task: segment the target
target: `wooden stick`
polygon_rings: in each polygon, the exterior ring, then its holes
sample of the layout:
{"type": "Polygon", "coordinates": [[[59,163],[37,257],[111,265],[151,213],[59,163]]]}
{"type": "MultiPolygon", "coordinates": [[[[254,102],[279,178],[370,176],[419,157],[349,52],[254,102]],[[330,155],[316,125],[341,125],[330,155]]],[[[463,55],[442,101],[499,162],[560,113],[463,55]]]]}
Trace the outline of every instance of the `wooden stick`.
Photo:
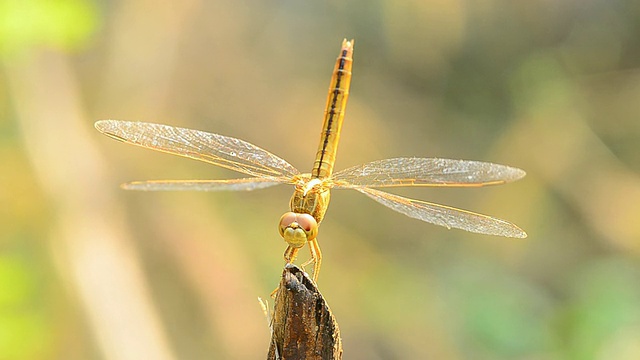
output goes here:
{"type": "Polygon", "coordinates": [[[342,358],[342,345],[338,325],[326,302],[315,285],[304,271],[291,263],[285,266],[280,284],[276,294],[273,318],[271,322],[272,336],[267,360],[324,360],[333,359],[338,360],[342,358]]]}

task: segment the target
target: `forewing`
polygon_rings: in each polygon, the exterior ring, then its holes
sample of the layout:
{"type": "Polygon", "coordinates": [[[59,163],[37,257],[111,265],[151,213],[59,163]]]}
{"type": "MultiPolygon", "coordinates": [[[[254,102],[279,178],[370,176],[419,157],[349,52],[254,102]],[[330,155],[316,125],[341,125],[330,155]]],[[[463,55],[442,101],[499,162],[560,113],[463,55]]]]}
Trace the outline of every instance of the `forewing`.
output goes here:
{"type": "Polygon", "coordinates": [[[417,186],[470,187],[500,184],[517,180],[525,176],[525,172],[520,169],[503,165],[477,161],[444,159],[436,158],[394,158],[371,162],[343,170],[334,174],[332,179],[336,187],[384,187],[417,186]]]}
{"type": "Polygon", "coordinates": [[[524,231],[515,225],[506,221],[488,216],[468,211],[442,205],[410,199],[369,188],[354,188],[376,201],[398,212],[413,218],[449,228],[455,228],[476,233],[517,238],[525,238],[527,235],[524,231]]]}
{"type": "Polygon", "coordinates": [[[152,191],[249,191],[261,189],[281,184],[280,182],[269,181],[265,179],[251,178],[244,178],[242,179],[220,180],[160,180],[136,181],[122,184],[122,188],[129,190],[152,191]]]}
{"type": "Polygon", "coordinates": [[[248,142],[239,139],[201,131],[150,123],[113,120],[103,120],[95,123],[95,127],[101,132],[117,140],[127,143],[180,156],[202,161],[257,177],[265,177],[273,179],[282,178],[290,178],[299,173],[297,169],[281,158],[248,142]]]}

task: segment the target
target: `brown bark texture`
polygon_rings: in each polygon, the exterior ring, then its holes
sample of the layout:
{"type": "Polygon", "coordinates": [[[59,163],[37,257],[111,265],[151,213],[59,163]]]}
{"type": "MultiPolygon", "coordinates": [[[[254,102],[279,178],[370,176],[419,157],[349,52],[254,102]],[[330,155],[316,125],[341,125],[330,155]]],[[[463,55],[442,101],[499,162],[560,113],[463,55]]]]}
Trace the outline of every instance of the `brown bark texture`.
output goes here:
{"type": "Polygon", "coordinates": [[[287,264],[284,269],[281,281],[276,293],[274,311],[271,323],[272,335],[267,360],[315,360],[342,359],[342,345],[338,325],[326,302],[316,286],[304,271],[292,264],[287,264]]]}

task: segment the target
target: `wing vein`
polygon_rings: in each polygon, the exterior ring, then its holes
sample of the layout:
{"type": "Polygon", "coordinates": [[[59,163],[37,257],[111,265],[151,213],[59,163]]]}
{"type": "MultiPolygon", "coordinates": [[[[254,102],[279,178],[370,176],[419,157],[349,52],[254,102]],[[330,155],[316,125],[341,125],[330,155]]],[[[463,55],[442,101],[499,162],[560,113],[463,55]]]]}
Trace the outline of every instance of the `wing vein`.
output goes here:
{"type": "Polygon", "coordinates": [[[393,210],[413,218],[444,227],[461,229],[466,231],[483,234],[519,238],[525,238],[527,235],[524,231],[515,225],[504,220],[472,212],[443,205],[411,199],[369,188],[354,188],[358,191],[393,210]]]}
{"type": "Polygon", "coordinates": [[[95,127],[101,132],[117,140],[142,147],[172,154],[205,162],[257,177],[265,177],[279,182],[282,178],[290,178],[300,173],[297,169],[281,158],[267,151],[245,141],[231,137],[195,130],[151,123],[111,120],[96,121],[95,127]]]}

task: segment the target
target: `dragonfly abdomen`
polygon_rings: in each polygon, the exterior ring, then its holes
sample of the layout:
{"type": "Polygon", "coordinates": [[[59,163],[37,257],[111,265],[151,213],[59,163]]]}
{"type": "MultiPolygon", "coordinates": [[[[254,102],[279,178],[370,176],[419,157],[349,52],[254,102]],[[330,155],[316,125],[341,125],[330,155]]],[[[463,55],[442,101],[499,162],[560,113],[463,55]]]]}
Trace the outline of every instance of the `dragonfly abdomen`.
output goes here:
{"type": "Polygon", "coordinates": [[[313,177],[320,178],[328,178],[333,171],[339,138],[349,93],[352,71],[353,40],[348,42],[345,38],[343,42],[340,54],[336,61],[329,89],[320,141],[313,168],[311,173],[313,177]]]}

